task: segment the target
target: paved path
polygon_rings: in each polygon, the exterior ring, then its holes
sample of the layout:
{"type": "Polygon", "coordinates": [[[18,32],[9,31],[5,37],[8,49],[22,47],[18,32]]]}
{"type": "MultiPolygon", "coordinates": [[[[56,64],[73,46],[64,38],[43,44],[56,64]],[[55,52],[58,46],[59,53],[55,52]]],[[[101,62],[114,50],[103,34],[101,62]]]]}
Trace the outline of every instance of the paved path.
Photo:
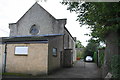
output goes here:
{"type": "Polygon", "coordinates": [[[49,76],[46,77],[49,78],[101,78],[100,71],[100,70],[95,63],[85,62],[81,61],[77,61],[77,63],[73,66],[75,67],[69,68],[64,68],[54,73],[49,75],[49,76]]]}
{"type": "MultiPolygon", "coordinates": [[[[47,76],[41,76],[43,77],[37,76],[39,77],[27,77],[30,78],[101,78],[100,71],[98,67],[97,69],[97,65],[94,63],[79,61],[77,61],[75,65],[73,66],[75,67],[69,68],[63,68],[47,76]]],[[[21,78],[23,77],[17,76],[5,76],[5,78],[21,78]]]]}

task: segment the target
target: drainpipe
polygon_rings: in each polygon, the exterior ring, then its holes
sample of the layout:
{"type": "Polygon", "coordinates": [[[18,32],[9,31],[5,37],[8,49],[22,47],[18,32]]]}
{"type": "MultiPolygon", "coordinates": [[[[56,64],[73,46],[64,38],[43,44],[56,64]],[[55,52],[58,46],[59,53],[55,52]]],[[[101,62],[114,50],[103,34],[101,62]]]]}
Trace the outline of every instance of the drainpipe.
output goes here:
{"type": "Polygon", "coordinates": [[[6,72],[6,63],[7,51],[7,43],[5,43],[5,50],[4,55],[5,53],[4,62],[5,60],[4,65],[4,72],[6,72]]]}

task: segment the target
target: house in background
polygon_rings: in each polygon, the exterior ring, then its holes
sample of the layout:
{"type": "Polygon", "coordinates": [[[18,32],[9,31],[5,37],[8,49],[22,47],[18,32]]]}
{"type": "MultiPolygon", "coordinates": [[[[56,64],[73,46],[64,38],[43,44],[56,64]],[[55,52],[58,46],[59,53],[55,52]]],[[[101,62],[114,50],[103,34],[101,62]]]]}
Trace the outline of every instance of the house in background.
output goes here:
{"type": "Polygon", "coordinates": [[[6,72],[21,73],[34,74],[32,75],[43,74],[47,74],[64,66],[72,66],[73,62],[76,61],[75,41],[76,41],[69,32],[65,26],[67,20],[65,19],[56,19],[42,7],[36,2],[19,20],[15,23],[13,23],[9,24],[10,31],[10,35],[9,37],[1,38],[2,40],[2,45],[3,49],[4,49],[2,53],[3,57],[3,61],[4,71],[6,72]]]}

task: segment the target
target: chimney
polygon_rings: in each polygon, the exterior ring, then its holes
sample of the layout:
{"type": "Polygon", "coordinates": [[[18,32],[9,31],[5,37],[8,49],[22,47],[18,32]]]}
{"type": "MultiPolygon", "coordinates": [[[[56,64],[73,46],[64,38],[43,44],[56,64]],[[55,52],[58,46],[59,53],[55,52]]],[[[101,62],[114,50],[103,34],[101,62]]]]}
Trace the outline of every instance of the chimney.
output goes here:
{"type": "Polygon", "coordinates": [[[75,37],[73,37],[76,43],[77,38],[75,37]]]}

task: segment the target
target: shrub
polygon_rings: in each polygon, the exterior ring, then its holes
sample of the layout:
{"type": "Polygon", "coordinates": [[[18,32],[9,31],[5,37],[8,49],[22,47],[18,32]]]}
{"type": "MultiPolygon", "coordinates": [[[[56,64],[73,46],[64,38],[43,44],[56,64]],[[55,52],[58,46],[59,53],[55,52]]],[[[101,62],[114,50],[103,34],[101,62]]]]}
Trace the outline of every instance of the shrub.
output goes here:
{"type": "Polygon", "coordinates": [[[104,53],[100,53],[99,56],[99,65],[97,66],[101,67],[104,63],[104,53]]]}
{"type": "Polygon", "coordinates": [[[77,58],[80,58],[81,56],[80,52],[77,53],[77,58]]]}
{"type": "Polygon", "coordinates": [[[113,78],[120,78],[120,55],[116,55],[112,57],[111,62],[111,72],[113,76],[113,78]]]}
{"type": "Polygon", "coordinates": [[[97,63],[97,52],[94,52],[93,58],[95,63],[97,63]]]}

